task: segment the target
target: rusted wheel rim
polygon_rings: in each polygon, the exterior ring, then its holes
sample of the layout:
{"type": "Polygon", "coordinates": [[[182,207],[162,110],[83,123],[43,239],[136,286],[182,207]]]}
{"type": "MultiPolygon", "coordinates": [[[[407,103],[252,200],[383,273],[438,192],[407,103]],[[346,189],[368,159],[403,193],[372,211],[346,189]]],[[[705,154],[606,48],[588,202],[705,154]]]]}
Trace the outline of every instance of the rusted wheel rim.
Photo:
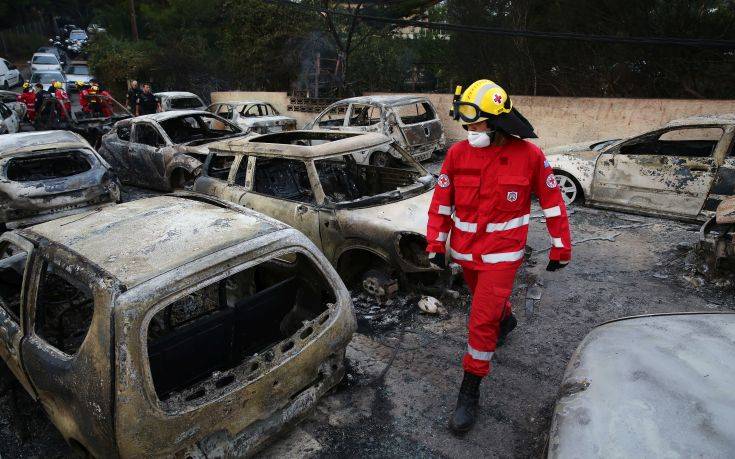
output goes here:
{"type": "Polygon", "coordinates": [[[569,176],[557,174],[555,177],[557,181],[563,197],[565,204],[569,205],[576,200],[579,191],[577,185],[569,176]]]}

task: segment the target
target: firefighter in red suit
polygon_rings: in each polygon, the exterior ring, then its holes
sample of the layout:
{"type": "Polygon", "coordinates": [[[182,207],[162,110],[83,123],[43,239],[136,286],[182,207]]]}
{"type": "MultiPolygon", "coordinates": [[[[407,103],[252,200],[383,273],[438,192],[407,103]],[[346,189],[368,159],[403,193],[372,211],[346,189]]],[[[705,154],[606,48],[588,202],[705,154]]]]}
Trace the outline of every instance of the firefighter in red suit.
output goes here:
{"type": "Polygon", "coordinates": [[[35,108],[36,94],[33,89],[29,82],[25,82],[23,85],[22,93],[17,96],[17,100],[23,103],[26,107],[26,117],[28,121],[32,123],[35,117],[35,108]]]}
{"type": "Polygon", "coordinates": [[[462,361],[464,377],[460,390],[456,409],[450,421],[450,428],[457,434],[472,429],[476,415],[481,379],[490,373],[492,354],[517,323],[509,302],[516,273],[523,260],[530,218],[531,194],[537,195],[551,239],[550,261],[546,270],[554,271],[566,266],[571,258],[571,240],[566,208],[553,172],[542,151],[535,145],[522,139],[536,137],[532,126],[512,105],[511,99],[501,87],[489,80],[478,80],[463,92],[457,87],[451,115],[468,131],[468,139],[455,144],[450,148],[444,161],[430,207],[427,234],[429,258],[434,266],[443,269],[450,260],[460,265],[472,296],[467,349],[462,361]]]}
{"type": "Polygon", "coordinates": [[[49,91],[53,93],[55,98],[64,106],[65,112],[66,113],[62,113],[62,117],[66,117],[66,114],[70,114],[72,108],[70,99],[67,93],[63,88],[63,83],[56,81],[54,81],[49,91]]]}

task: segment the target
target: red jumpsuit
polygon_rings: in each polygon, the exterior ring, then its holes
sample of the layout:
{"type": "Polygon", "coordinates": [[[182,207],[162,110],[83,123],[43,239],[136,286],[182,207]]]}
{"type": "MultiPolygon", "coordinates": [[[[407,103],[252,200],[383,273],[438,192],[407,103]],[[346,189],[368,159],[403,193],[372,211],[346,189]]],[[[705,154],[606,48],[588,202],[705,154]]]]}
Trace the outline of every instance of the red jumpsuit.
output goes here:
{"type": "Polygon", "coordinates": [[[35,109],[36,93],[32,90],[25,90],[17,96],[18,101],[23,102],[26,106],[26,115],[29,121],[33,122],[35,118],[35,109]]]}
{"type": "Polygon", "coordinates": [[[63,105],[67,113],[71,113],[71,102],[67,93],[62,89],[56,89],[54,93],[55,98],[63,105]]]}
{"type": "Polygon", "coordinates": [[[571,259],[571,245],[569,225],[565,205],[553,173],[542,151],[530,142],[510,137],[503,146],[473,147],[466,140],[453,145],[447,153],[430,206],[427,233],[427,252],[444,253],[449,238],[449,257],[463,267],[464,275],[473,297],[470,314],[468,348],[463,360],[464,371],[480,376],[486,376],[490,370],[490,361],[495,350],[501,320],[510,313],[510,297],[516,272],[523,260],[530,218],[531,192],[537,196],[545,216],[552,246],[550,253],[550,260],[567,261],[571,259]]]}

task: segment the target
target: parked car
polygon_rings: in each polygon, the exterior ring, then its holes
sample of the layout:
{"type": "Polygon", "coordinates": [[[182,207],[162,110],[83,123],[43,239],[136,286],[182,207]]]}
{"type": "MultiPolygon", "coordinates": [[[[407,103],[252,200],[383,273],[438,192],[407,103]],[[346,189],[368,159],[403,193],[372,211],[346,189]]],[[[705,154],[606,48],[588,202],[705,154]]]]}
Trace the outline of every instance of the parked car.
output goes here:
{"type": "Polygon", "coordinates": [[[30,80],[31,85],[35,85],[37,83],[41,83],[44,90],[48,90],[51,86],[51,81],[56,81],[61,82],[64,87],[68,86],[66,78],[62,72],[58,71],[38,71],[40,72],[33,73],[30,80]]]}
{"type": "Polygon", "coordinates": [[[11,134],[0,136],[0,229],[25,227],[52,219],[91,210],[118,201],[120,197],[120,185],[109,166],[84,139],[73,133],[65,131],[46,131],[11,134]]]}
{"type": "Polygon", "coordinates": [[[244,135],[239,127],[208,112],[200,111],[173,111],[141,116],[117,123],[112,131],[103,136],[99,152],[113,167],[120,177],[123,183],[167,191],[184,188],[191,185],[200,172],[202,164],[208,153],[207,144],[221,138],[244,135]],[[215,123],[219,125],[219,129],[209,127],[215,123]]]}
{"type": "Polygon", "coordinates": [[[582,341],[569,362],[561,385],[560,396],[554,411],[548,447],[548,458],[589,457],[731,457],[735,447],[735,393],[732,389],[732,379],[735,366],[735,313],[680,313],[624,318],[598,326],[582,341]]]}
{"type": "Polygon", "coordinates": [[[55,71],[62,72],[62,65],[56,55],[49,53],[36,53],[29,62],[31,69],[31,73],[35,74],[39,72],[55,71]]]}
{"type": "Polygon", "coordinates": [[[117,205],[80,217],[63,218],[0,236],[0,355],[32,399],[37,400],[66,441],[81,455],[91,457],[249,457],[315,406],[321,396],[343,378],[345,349],[356,327],[349,294],[327,261],[302,234],[278,222],[242,208],[202,196],[160,196],[117,205]]]}
{"type": "Polygon", "coordinates": [[[189,110],[206,110],[206,106],[202,100],[196,95],[189,92],[170,91],[168,92],[159,92],[154,94],[160,103],[162,111],[189,110]]]}
{"type": "Polygon", "coordinates": [[[86,61],[73,61],[68,66],[65,73],[68,82],[67,85],[67,92],[74,92],[78,90],[77,82],[87,83],[94,78],[86,61]]]}
{"type": "Polygon", "coordinates": [[[6,90],[10,88],[22,84],[22,78],[19,71],[15,65],[5,59],[0,58],[0,87],[6,90]]]}
{"type": "Polygon", "coordinates": [[[226,140],[208,145],[209,154],[201,177],[196,180],[193,190],[233,202],[266,214],[300,230],[318,246],[332,263],[348,285],[362,285],[367,291],[380,297],[390,296],[400,286],[435,286],[440,272],[431,268],[425,253],[427,214],[435,182],[434,177],[423,168],[395,141],[381,134],[373,133],[360,134],[324,131],[293,131],[284,133],[226,140]],[[373,151],[384,151],[393,156],[399,156],[406,167],[402,169],[361,164],[353,158],[373,151]]]}
{"type": "MultiPolygon", "coordinates": [[[[429,160],[434,153],[442,151],[447,147],[442,124],[433,105],[428,98],[417,96],[402,96],[374,96],[358,97],[342,100],[329,106],[310,123],[304,129],[323,129],[354,132],[379,132],[394,139],[418,161],[429,160]]],[[[375,151],[366,157],[359,159],[360,163],[386,167],[394,160],[401,160],[401,156],[388,156],[384,151],[375,151]]]]}
{"type": "Polygon", "coordinates": [[[88,36],[85,30],[78,28],[79,29],[74,29],[70,31],[68,39],[73,43],[83,45],[88,41],[88,36]]]}
{"type": "Polygon", "coordinates": [[[223,118],[241,127],[245,133],[262,134],[295,130],[297,126],[297,122],[295,118],[280,115],[278,111],[269,103],[261,101],[237,101],[233,102],[222,102],[213,104],[207,107],[207,111],[214,113],[223,118]]]}
{"type": "Polygon", "coordinates": [[[20,121],[21,119],[16,112],[3,102],[0,102],[0,134],[8,134],[17,133],[20,128],[20,121]]]}
{"type": "Polygon", "coordinates": [[[554,170],[566,202],[584,202],[593,206],[687,220],[702,220],[711,216],[724,196],[735,195],[735,158],[733,154],[735,130],[735,115],[717,115],[713,116],[698,116],[670,122],[662,128],[628,139],[570,145],[547,150],[547,158],[554,170]]]}
{"type": "MultiPolygon", "coordinates": [[[[55,55],[61,64],[62,70],[68,61],[68,57],[65,51],[61,49],[55,45],[51,46],[39,47],[36,53],[51,54],[55,55]]],[[[50,42],[54,42],[54,40],[50,40],[50,42]]]]}

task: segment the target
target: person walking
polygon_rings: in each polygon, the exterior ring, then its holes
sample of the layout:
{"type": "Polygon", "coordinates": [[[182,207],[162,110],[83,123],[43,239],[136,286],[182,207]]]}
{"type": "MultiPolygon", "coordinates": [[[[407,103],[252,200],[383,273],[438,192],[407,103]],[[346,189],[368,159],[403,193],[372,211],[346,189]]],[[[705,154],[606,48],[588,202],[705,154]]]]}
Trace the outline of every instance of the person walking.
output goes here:
{"type": "Polygon", "coordinates": [[[531,195],[536,195],[541,206],[552,243],[547,271],[555,271],[566,266],[571,259],[571,239],[566,207],[551,167],[540,148],[523,139],[536,137],[533,127],[513,106],[510,98],[504,89],[490,80],[478,80],[462,92],[461,86],[456,89],[451,115],[467,131],[468,139],[455,144],[449,150],[443,163],[429,210],[427,233],[429,260],[435,268],[444,268],[450,260],[461,266],[472,297],[469,321],[467,350],[462,360],[464,375],[460,388],[456,407],[449,424],[451,430],[458,434],[469,431],[475,422],[481,380],[490,373],[492,357],[497,347],[517,324],[509,300],[517,270],[523,261],[530,217],[531,195]]]}
{"type": "Polygon", "coordinates": [[[150,84],[146,83],[143,86],[143,91],[138,95],[136,111],[136,116],[156,113],[162,111],[160,103],[152,92],[151,89],[150,84]]]}

